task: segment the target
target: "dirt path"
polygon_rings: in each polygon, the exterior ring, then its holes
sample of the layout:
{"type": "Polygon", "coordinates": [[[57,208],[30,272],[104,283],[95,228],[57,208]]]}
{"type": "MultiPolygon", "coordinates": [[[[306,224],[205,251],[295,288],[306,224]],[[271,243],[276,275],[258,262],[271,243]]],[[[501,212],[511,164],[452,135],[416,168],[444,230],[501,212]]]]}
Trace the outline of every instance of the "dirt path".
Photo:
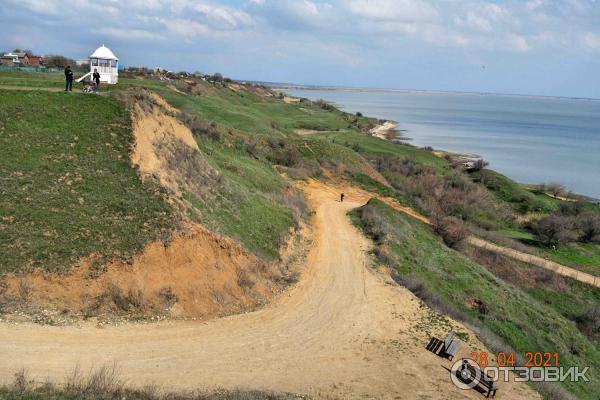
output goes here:
{"type": "MultiPolygon", "coordinates": [[[[441,335],[451,328],[468,333],[465,328],[451,321],[436,325],[434,314],[409,292],[386,281],[383,275],[373,272],[366,254],[371,245],[351,224],[346,212],[362,204],[369,196],[359,191],[346,191],[346,202],[337,201],[338,191],[313,182],[306,187],[311,204],[316,211],[314,219],[315,239],[309,258],[309,264],[296,286],[276,299],[271,305],[257,312],[214,320],[206,323],[178,322],[98,328],[93,326],[63,327],[0,324],[0,381],[10,379],[17,369],[25,366],[33,377],[62,379],[79,363],[83,371],[91,367],[116,362],[126,380],[133,385],[153,384],[167,389],[189,389],[202,387],[249,388],[310,394],[316,398],[429,399],[482,399],[481,395],[472,391],[460,391],[451,384],[448,369],[452,364],[424,350],[430,334],[441,335]]],[[[497,399],[534,399],[539,397],[525,384],[501,383],[497,399]]],[[[463,351],[482,350],[483,346],[469,333],[470,338],[463,351]]]]}
{"type": "MultiPolygon", "coordinates": [[[[64,89],[60,87],[39,87],[31,86],[9,85],[0,85],[0,90],[9,90],[30,91],[34,91],[57,92],[64,92],[64,89]]],[[[82,91],[80,86],[76,86],[71,93],[86,94],[82,91]]],[[[107,90],[100,91],[97,95],[104,95],[104,96],[108,95],[107,90]]]]}
{"type": "Polygon", "coordinates": [[[35,87],[31,86],[9,85],[0,85],[0,90],[11,90],[32,91],[39,91],[56,92],[60,92],[65,90],[63,88],[53,87],[35,87]]]}
{"type": "MultiPolygon", "coordinates": [[[[493,243],[474,236],[470,236],[465,240],[470,244],[474,246],[498,253],[507,257],[549,270],[553,272],[593,286],[600,287],[600,277],[595,276],[561,264],[548,260],[544,258],[523,252],[507,247],[497,245],[493,243]]],[[[381,198],[379,199],[391,207],[397,210],[407,214],[431,226],[431,221],[426,217],[409,207],[400,205],[395,199],[389,198],[381,198]]]]}
{"type": "Polygon", "coordinates": [[[473,236],[467,238],[467,242],[472,245],[481,248],[492,251],[517,260],[544,268],[553,272],[579,281],[593,286],[600,287],[600,277],[595,276],[563,265],[546,259],[541,257],[518,251],[510,248],[499,246],[495,244],[473,236]]]}

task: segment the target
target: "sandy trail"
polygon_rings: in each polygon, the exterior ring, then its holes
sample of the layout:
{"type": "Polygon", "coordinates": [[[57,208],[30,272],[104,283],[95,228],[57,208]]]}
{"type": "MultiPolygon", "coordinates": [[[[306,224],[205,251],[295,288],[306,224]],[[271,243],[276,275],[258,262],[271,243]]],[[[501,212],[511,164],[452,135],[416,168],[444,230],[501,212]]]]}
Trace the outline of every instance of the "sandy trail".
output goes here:
{"type": "MultiPolygon", "coordinates": [[[[352,225],[346,213],[369,198],[363,192],[346,190],[346,201],[342,204],[336,199],[340,192],[312,182],[306,188],[311,204],[316,211],[314,222],[315,235],[308,266],[297,285],[260,311],[210,321],[205,323],[179,322],[99,328],[88,325],[80,327],[58,327],[0,324],[0,381],[10,380],[17,369],[25,366],[34,378],[63,379],[77,364],[85,371],[91,367],[116,362],[127,382],[133,385],[154,384],[165,389],[185,389],[221,387],[263,389],[307,394],[318,398],[432,399],[482,399],[482,394],[460,391],[451,384],[448,371],[451,362],[438,358],[424,349],[430,336],[420,328],[432,313],[408,291],[388,283],[383,276],[372,271],[366,252],[371,244],[352,225]]],[[[501,383],[497,398],[514,399],[540,398],[525,384],[501,383]]],[[[484,348],[470,333],[471,340],[464,351],[484,348]]],[[[432,332],[440,336],[447,328],[434,328],[432,332]]],[[[455,329],[467,330],[453,322],[455,329]]]]}
{"type": "MultiPolygon", "coordinates": [[[[57,92],[64,92],[64,88],[58,87],[39,87],[31,86],[9,85],[0,85],[0,90],[11,90],[30,91],[34,91],[57,92]]],[[[77,94],[84,94],[80,87],[76,87],[70,94],[76,93],[77,94]]],[[[96,94],[105,96],[108,95],[108,91],[106,89],[96,94]]]]}
{"type": "MultiPolygon", "coordinates": [[[[469,236],[466,240],[470,245],[491,251],[513,259],[543,268],[558,274],[593,286],[600,287],[600,276],[596,276],[546,259],[542,257],[534,255],[503,246],[498,245],[489,241],[473,236],[469,236]]],[[[399,204],[395,199],[387,197],[381,197],[380,200],[384,202],[389,206],[429,225],[433,224],[430,219],[411,208],[399,204]]]]}

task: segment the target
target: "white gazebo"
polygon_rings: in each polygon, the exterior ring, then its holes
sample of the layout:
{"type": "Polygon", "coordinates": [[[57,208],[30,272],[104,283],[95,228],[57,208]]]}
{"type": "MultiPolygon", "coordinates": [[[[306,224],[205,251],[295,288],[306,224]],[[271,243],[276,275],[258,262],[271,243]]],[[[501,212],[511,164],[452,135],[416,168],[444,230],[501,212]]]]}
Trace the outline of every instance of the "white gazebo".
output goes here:
{"type": "Polygon", "coordinates": [[[112,51],[103,44],[103,45],[94,51],[89,58],[90,68],[90,72],[77,81],[82,81],[87,77],[92,75],[96,69],[100,74],[100,80],[109,84],[118,84],[118,59],[112,51]]]}

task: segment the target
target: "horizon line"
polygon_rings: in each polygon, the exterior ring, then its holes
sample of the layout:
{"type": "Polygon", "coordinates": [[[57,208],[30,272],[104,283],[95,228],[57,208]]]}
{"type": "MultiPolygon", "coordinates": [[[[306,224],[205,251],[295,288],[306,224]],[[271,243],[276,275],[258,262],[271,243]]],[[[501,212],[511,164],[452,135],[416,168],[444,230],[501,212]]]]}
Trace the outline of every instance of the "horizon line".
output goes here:
{"type": "Polygon", "coordinates": [[[466,94],[491,95],[525,97],[534,97],[545,98],[564,99],[577,100],[600,101],[600,97],[586,97],[578,96],[556,95],[529,94],[525,93],[498,92],[486,91],[453,90],[435,89],[396,88],[372,87],[350,86],[324,85],[302,84],[275,82],[246,80],[246,82],[253,82],[265,84],[269,84],[275,88],[287,89],[322,90],[357,90],[368,91],[409,92],[443,93],[466,94]]]}

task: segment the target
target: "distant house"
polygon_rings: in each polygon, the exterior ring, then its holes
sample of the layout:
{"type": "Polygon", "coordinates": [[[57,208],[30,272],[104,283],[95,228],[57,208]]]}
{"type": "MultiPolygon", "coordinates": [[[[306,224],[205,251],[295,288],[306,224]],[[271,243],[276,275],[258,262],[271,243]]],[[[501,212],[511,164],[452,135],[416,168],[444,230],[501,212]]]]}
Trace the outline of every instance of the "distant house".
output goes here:
{"type": "Polygon", "coordinates": [[[0,58],[0,62],[2,65],[13,66],[19,66],[20,64],[19,53],[7,52],[9,53],[4,53],[0,58]]]}
{"type": "Polygon", "coordinates": [[[3,54],[0,58],[0,64],[4,65],[13,66],[25,66],[38,67],[42,65],[43,60],[41,56],[37,56],[23,52],[9,52],[3,54]]]}
{"type": "Polygon", "coordinates": [[[22,65],[33,67],[39,67],[43,65],[43,58],[42,56],[32,55],[27,55],[23,58],[22,65]]]}

